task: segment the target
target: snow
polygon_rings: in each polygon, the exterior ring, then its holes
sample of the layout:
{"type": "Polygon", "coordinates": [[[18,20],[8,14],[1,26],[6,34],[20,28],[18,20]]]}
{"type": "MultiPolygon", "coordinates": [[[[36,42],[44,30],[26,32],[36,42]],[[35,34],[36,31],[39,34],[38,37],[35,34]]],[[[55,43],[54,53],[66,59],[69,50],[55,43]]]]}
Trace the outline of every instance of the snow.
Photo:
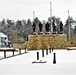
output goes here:
{"type": "Polygon", "coordinates": [[[5,34],[0,32],[0,37],[7,37],[5,34]]]}
{"type": "Polygon", "coordinates": [[[76,50],[76,47],[67,47],[67,49],[74,50],[76,50]]]}
{"type": "MultiPolygon", "coordinates": [[[[50,53],[48,51],[48,55],[46,55],[46,49],[44,52],[44,57],[42,57],[42,51],[40,50],[38,51],[29,51],[29,53],[27,53],[13,57],[4,59],[2,60],[0,60],[0,73],[1,75],[4,74],[8,74],[8,75],[12,74],[17,75],[17,74],[19,75],[28,74],[32,75],[33,74],[37,75],[37,74],[41,75],[43,74],[48,75],[46,74],[55,75],[59,74],[62,75],[67,75],[71,74],[72,75],[76,74],[76,51],[74,50],[68,50],[70,51],[66,50],[54,50],[54,51],[50,53]],[[33,61],[37,61],[36,53],[39,52],[39,59],[43,61],[47,61],[47,63],[36,63],[32,64],[33,61]],[[56,53],[56,64],[53,64],[53,54],[56,53]]],[[[11,52],[6,54],[8,55],[7,56],[12,54],[11,52]]],[[[3,56],[2,52],[1,51],[0,56],[3,56]]],[[[18,52],[15,52],[15,54],[18,54],[18,52]]],[[[24,51],[23,49],[22,54],[24,51]]]]}
{"type": "Polygon", "coordinates": [[[3,48],[1,47],[0,47],[0,50],[10,50],[15,48],[4,47],[3,48]]]}

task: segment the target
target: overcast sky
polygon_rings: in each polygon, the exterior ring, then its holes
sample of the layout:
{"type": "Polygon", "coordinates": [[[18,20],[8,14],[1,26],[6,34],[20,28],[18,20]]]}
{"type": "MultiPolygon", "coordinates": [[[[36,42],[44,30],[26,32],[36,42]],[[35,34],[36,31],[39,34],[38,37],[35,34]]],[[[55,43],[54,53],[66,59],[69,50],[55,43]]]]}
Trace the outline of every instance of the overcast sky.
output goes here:
{"type": "Polygon", "coordinates": [[[72,16],[75,20],[76,14],[76,8],[75,10],[76,6],[76,0],[0,0],[0,20],[4,19],[3,18],[7,19],[7,18],[15,20],[22,19],[28,20],[26,19],[30,18],[32,21],[33,17],[33,11],[35,11],[35,17],[37,17],[41,20],[47,20],[50,15],[50,1],[52,1],[52,11],[53,15],[52,13],[53,17],[54,15],[60,17],[64,24],[66,19],[67,19],[68,15],[68,9],[70,12],[70,16],[72,16]]]}

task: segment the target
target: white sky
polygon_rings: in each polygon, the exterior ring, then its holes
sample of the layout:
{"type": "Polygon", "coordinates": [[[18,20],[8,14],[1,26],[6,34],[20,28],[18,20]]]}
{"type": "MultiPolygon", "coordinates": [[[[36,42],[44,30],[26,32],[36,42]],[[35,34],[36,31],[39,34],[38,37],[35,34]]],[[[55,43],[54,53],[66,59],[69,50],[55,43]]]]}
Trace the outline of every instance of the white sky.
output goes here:
{"type": "Polygon", "coordinates": [[[52,1],[52,11],[53,15],[52,13],[53,17],[54,15],[60,17],[64,24],[66,19],[67,19],[68,15],[68,9],[70,12],[70,16],[72,16],[75,20],[76,14],[76,9],[75,11],[76,4],[76,0],[0,0],[0,20],[4,19],[3,18],[7,19],[7,18],[15,20],[20,19],[26,19],[26,21],[29,17],[32,21],[33,17],[33,9],[35,12],[35,17],[37,17],[41,20],[47,20],[50,15],[50,1],[52,1]]]}

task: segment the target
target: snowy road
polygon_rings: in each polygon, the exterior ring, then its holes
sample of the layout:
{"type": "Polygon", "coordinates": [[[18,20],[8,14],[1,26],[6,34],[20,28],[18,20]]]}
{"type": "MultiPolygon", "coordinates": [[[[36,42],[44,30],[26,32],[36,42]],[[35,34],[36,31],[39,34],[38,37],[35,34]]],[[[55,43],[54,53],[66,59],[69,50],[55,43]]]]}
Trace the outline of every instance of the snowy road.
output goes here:
{"type": "Polygon", "coordinates": [[[19,75],[26,74],[32,74],[30,75],[35,74],[35,75],[37,74],[41,75],[44,74],[48,75],[46,74],[52,74],[50,75],[57,74],[55,75],[59,74],[57,75],[61,74],[59,75],[64,74],[65,75],[66,73],[66,75],[70,74],[74,75],[72,74],[76,74],[76,51],[74,50],[69,51],[65,50],[60,50],[62,51],[58,50],[56,51],[55,49],[54,51],[54,52],[47,54],[49,55],[46,55],[46,51],[43,53],[45,53],[43,58],[42,56],[42,51],[39,51],[40,55],[40,60],[44,60],[48,62],[43,64],[42,63],[32,64],[33,61],[36,61],[36,52],[38,51],[30,51],[29,53],[14,57],[2,60],[0,60],[0,73],[1,75],[4,74],[10,74],[8,75],[12,74],[16,74],[14,75],[21,74],[19,75]],[[56,55],[56,62],[58,63],[54,64],[53,63],[53,54],[55,51],[56,55]]]}

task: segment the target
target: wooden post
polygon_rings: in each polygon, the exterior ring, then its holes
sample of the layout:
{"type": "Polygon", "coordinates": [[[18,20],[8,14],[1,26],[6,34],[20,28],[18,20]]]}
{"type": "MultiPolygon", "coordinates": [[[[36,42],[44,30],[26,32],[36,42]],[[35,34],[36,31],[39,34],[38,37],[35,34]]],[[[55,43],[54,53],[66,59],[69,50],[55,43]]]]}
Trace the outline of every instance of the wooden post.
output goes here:
{"type": "Polygon", "coordinates": [[[4,58],[6,58],[6,51],[4,51],[4,58]]]}
{"type": "Polygon", "coordinates": [[[21,54],[21,49],[19,49],[19,54],[21,54]]]}
{"type": "Polygon", "coordinates": [[[39,60],[39,52],[37,52],[37,60],[39,60]]]}
{"type": "Polygon", "coordinates": [[[53,51],[53,46],[52,48],[52,53],[53,51]]]}
{"type": "Polygon", "coordinates": [[[13,57],[14,55],[14,50],[12,51],[13,53],[13,57]]]}
{"type": "Polygon", "coordinates": [[[51,48],[49,48],[49,53],[51,53],[51,48]]]}
{"type": "Polygon", "coordinates": [[[53,58],[54,56],[53,60],[53,64],[56,64],[56,53],[54,53],[54,54],[53,58]]]}
{"type": "Polygon", "coordinates": [[[42,57],[44,57],[44,50],[42,50],[42,57]]]}
{"type": "Polygon", "coordinates": [[[25,54],[26,52],[26,47],[25,49],[25,54]]]}
{"type": "Polygon", "coordinates": [[[46,55],[48,55],[48,49],[46,49],[46,55]]]}

